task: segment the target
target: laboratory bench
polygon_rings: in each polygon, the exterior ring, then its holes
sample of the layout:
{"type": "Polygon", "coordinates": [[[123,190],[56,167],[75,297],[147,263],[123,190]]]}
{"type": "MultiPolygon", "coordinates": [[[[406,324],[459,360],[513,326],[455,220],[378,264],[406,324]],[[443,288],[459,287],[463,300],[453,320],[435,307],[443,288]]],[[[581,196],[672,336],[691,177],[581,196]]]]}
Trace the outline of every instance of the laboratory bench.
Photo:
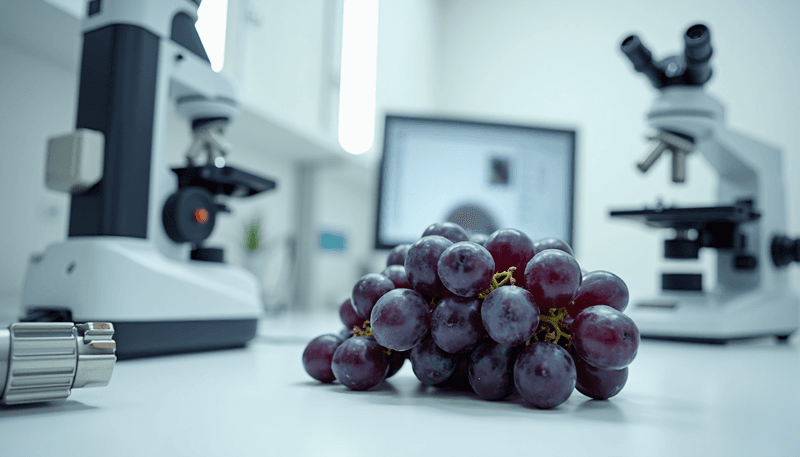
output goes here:
{"type": "Polygon", "coordinates": [[[262,319],[257,336],[246,348],[121,361],[117,362],[110,384],[102,388],[75,389],[65,402],[0,408],[0,456],[363,456],[503,456],[526,455],[568,456],[800,456],[800,342],[796,336],[784,344],[768,339],[713,345],[643,340],[631,368],[627,384],[620,394],[607,401],[592,400],[575,391],[565,403],[551,410],[536,410],[517,398],[497,402],[483,401],[473,394],[424,386],[415,377],[408,361],[397,375],[368,391],[350,391],[338,383],[322,384],[307,376],[300,360],[307,341],[322,333],[336,333],[342,327],[336,314],[324,315],[288,315],[262,319]]]}

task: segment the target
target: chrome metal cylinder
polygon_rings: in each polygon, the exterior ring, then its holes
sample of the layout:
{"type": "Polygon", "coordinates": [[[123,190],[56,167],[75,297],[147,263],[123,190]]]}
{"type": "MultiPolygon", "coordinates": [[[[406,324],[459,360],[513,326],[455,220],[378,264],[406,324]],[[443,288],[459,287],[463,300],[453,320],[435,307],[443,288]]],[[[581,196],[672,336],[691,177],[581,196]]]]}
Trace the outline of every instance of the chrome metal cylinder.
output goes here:
{"type": "Polygon", "coordinates": [[[70,394],[72,388],[106,386],[110,380],[116,358],[115,353],[116,345],[112,338],[114,331],[111,323],[89,323],[76,325],[72,323],[44,323],[15,323],[0,331],[0,402],[9,405],[27,403],[65,400],[70,394]]]}

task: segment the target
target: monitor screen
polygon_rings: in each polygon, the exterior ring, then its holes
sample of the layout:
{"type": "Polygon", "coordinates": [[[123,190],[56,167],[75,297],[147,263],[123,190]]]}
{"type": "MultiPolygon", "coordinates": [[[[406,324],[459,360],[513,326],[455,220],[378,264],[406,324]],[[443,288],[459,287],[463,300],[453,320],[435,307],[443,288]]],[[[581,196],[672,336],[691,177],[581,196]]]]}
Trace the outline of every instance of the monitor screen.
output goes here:
{"type": "Polygon", "coordinates": [[[575,131],[446,119],[409,117],[386,115],[383,153],[380,171],[375,248],[382,249],[415,242],[429,225],[435,222],[449,221],[457,223],[469,231],[487,234],[501,228],[514,228],[526,233],[533,241],[552,236],[573,244],[572,232],[574,191],[575,131]]]}

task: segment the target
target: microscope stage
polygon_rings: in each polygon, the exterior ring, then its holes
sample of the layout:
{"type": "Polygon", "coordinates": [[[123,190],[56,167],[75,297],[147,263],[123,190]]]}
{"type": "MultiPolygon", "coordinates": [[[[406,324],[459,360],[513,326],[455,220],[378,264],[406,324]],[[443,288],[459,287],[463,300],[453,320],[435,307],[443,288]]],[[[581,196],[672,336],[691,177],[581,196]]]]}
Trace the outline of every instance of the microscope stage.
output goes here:
{"type": "Polygon", "coordinates": [[[656,228],[671,228],[679,230],[700,229],[711,223],[729,223],[738,224],[756,220],[761,216],[748,205],[741,204],[730,206],[688,207],[665,207],[647,208],[640,210],[617,210],[609,212],[611,217],[621,217],[643,223],[648,226],[656,228]]]}

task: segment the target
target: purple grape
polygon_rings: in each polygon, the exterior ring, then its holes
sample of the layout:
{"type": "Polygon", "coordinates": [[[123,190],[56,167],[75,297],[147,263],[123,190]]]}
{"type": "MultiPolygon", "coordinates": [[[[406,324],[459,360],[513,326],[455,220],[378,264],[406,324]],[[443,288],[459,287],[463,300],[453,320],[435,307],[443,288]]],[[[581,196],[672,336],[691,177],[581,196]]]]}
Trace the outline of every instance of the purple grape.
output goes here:
{"type": "Polygon", "coordinates": [[[364,320],[369,319],[372,309],[379,298],[389,291],[395,288],[394,283],[388,278],[380,274],[370,273],[365,275],[357,281],[352,290],[351,299],[354,310],[357,315],[364,320]]]}
{"type": "Polygon", "coordinates": [[[525,286],[524,274],[526,265],[534,255],[534,245],[531,239],[523,233],[514,229],[502,229],[494,232],[490,235],[485,244],[486,249],[490,252],[495,262],[495,267],[498,272],[506,271],[512,266],[516,268],[513,275],[517,286],[521,287],[525,286]]]}
{"type": "Polygon", "coordinates": [[[326,383],[332,382],[336,379],[331,367],[334,354],[337,349],[342,343],[345,340],[339,336],[331,334],[327,334],[316,337],[308,344],[303,353],[302,358],[304,368],[311,377],[321,382],[326,383]]]}
{"type": "Polygon", "coordinates": [[[451,375],[444,381],[436,385],[435,387],[468,392],[472,392],[472,389],[469,383],[468,371],[469,363],[469,353],[462,353],[457,355],[456,356],[456,360],[455,367],[451,375]]]}
{"type": "Polygon", "coordinates": [[[571,336],[572,323],[574,322],[574,318],[568,314],[564,317],[562,322],[567,326],[566,332],[570,334],[571,336]]]}
{"type": "Polygon", "coordinates": [[[404,265],[389,265],[380,273],[387,277],[392,281],[396,288],[412,288],[411,284],[408,279],[405,269],[404,265]]]}
{"type": "Polygon", "coordinates": [[[333,354],[331,368],[337,380],[346,387],[353,390],[366,390],[379,384],[385,377],[389,368],[388,357],[386,353],[386,349],[381,347],[372,337],[356,336],[342,342],[333,354]]]}
{"type": "Polygon", "coordinates": [[[345,327],[351,331],[355,327],[363,328],[362,327],[365,320],[357,315],[355,309],[352,304],[352,300],[348,297],[341,305],[339,311],[340,318],[345,327]]]}
{"type": "Polygon", "coordinates": [[[433,224],[426,228],[422,235],[422,237],[434,235],[442,236],[454,243],[462,241],[469,241],[469,236],[465,229],[459,225],[452,222],[439,222],[433,224]]]}
{"type": "Polygon", "coordinates": [[[408,350],[420,343],[429,331],[429,307],[422,295],[412,289],[394,289],[383,295],[377,302],[372,310],[370,323],[375,339],[380,345],[395,351],[403,351],[408,350]]]}
{"type": "Polygon", "coordinates": [[[567,350],[553,343],[541,342],[534,342],[521,350],[514,365],[514,383],[517,390],[525,401],[537,408],[544,409],[554,408],[567,400],[575,388],[576,380],[576,369],[572,358],[567,350]]]}
{"type": "Polygon", "coordinates": [[[456,243],[450,246],[443,252],[438,260],[437,271],[443,285],[453,294],[463,297],[473,297],[489,288],[495,269],[495,263],[490,253],[482,246],[472,242],[466,241],[456,243]]]}
{"type": "Polygon", "coordinates": [[[343,340],[345,340],[353,336],[353,329],[351,328],[343,328],[339,333],[339,337],[343,340]]]}
{"type": "Polygon", "coordinates": [[[446,352],[455,353],[463,351],[475,345],[484,334],[484,330],[481,319],[479,299],[452,296],[441,299],[431,313],[430,328],[431,335],[437,346],[446,352]]]}
{"type": "Polygon", "coordinates": [[[587,363],[579,356],[573,350],[571,354],[576,367],[576,389],[582,394],[594,399],[601,400],[605,400],[618,394],[625,386],[628,376],[628,367],[618,370],[602,370],[592,366],[587,363]]]}
{"type": "Polygon", "coordinates": [[[469,241],[471,241],[484,246],[489,236],[483,233],[472,232],[474,233],[468,233],[469,239],[469,241]]]}
{"type": "Polygon", "coordinates": [[[531,293],[521,287],[513,286],[502,286],[491,292],[484,300],[481,306],[481,316],[483,325],[490,337],[499,344],[506,346],[514,346],[522,344],[533,336],[538,326],[540,313],[531,293]]]}
{"type": "Polygon", "coordinates": [[[395,375],[401,369],[404,364],[406,359],[409,357],[410,351],[390,351],[390,354],[388,356],[388,360],[389,368],[385,377],[387,379],[395,375]]]}
{"type": "Polygon", "coordinates": [[[438,298],[447,295],[448,291],[442,283],[438,275],[438,260],[442,253],[454,243],[441,236],[434,235],[424,237],[412,244],[406,256],[405,267],[409,282],[419,292],[429,297],[438,298]]]}
{"type": "Polygon", "coordinates": [[[486,338],[477,345],[470,355],[468,370],[468,380],[474,392],[483,399],[490,400],[499,400],[505,398],[513,392],[513,367],[518,349],[501,345],[490,339],[486,338]]]}
{"type": "Polygon", "coordinates": [[[411,245],[409,244],[400,244],[392,249],[389,253],[387,260],[387,266],[398,265],[404,265],[407,252],[411,245]]]}
{"type": "Polygon", "coordinates": [[[417,378],[422,382],[429,385],[435,385],[440,384],[446,380],[452,375],[456,368],[457,362],[457,356],[446,352],[438,347],[430,336],[427,336],[421,343],[412,349],[409,357],[413,371],[417,378]]]}
{"type": "Polygon", "coordinates": [[[532,295],[541,312],[544,312],[550,308],[563,307],[570,303],[580,287],[582,278],[580,268],[576,260],[569,254],[563,251],[554,249],[548,249],[537,253],[528,263],[524,272],[526,288],[532,295]]]}
{"type": "Polygon", "coordinates": [[[572,345],[576,353],[586,362],[594,367],[606,370],[619,370],[629,365],[637,354],[640,337],[638,329],[632,319],[618,310],[606,305],[596,305],[585,309],[575,318],[572,324],[572,345]]]}
{"type": "Polygon", "coordinates": [[[569,245],[569,244],[557,238],[551,238],[553,237],[540,240],[534,243],[534,255],[547,249],[555,249],[560,250],[569,254],[574,255],[573,251],[569,245]]]}
{"type": "Polygon", "coordinates": [[[577,316],[582,310],[594,305],[607,305],[620,311],[624,311],[627,306],[629,298],[629,292],[627,287],[623,280],[612,273],[605,271],[594,271],[583,275],[581,284],[577,294],[571,302],[565,307],[571,316],[577,316]]]}

